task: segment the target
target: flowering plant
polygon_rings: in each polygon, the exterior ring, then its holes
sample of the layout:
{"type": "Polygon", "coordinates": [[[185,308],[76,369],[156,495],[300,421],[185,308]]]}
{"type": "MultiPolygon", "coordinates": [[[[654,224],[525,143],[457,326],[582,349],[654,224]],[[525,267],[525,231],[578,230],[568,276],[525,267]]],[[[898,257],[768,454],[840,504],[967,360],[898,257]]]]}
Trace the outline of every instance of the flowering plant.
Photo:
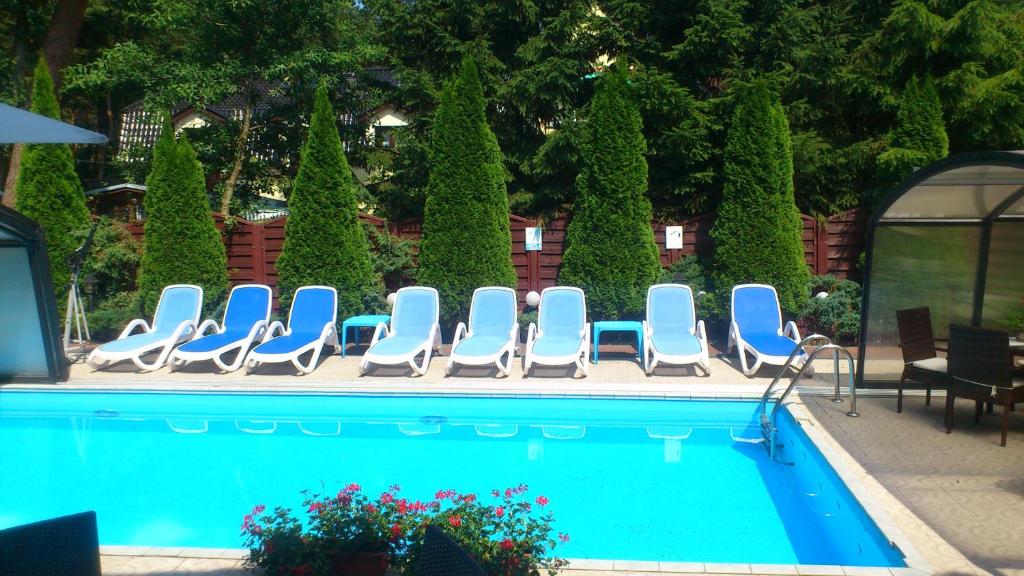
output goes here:
{"type": "Polygon", "coordinates": [[[440,490],[431,501],[411,501],[400,496],[400,487],[394,485],[375,499],[368,497],[357,484],[350,484],[334,495],[305,493],[306,519],[295,518],[289,509],[278,507],[267,515],[264,505],[258,505],[243,520],[242,534],[250,551],[249,563],[263,569],[266,574],[304,575],[331,574],[339,555],[358,553],[382,553],[393,568],[413,574],[419,556],[425,528],[430,524],[440,527],[472,556],[488,574],[507,576],[535,576],[543,569],[553,576],[566,562],[549,555],[560,542],[568,542],[567,534],[552,535],[553,516],[546,508],[550,501],[543,495],[529,501],[526,485],[491,491],[492,503],[485,503],[474,494],[460,494],[453,490],[440,490]]]}

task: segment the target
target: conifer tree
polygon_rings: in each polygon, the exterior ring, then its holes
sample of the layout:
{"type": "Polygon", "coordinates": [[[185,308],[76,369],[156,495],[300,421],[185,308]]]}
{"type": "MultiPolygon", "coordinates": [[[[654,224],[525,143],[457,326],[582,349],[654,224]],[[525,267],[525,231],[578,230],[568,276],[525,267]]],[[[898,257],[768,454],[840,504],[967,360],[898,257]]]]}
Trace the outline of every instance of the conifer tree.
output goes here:
{"type": "Polygon", "coordinates": [[[798,313],[806,300],[809,270],[804,257],[800,216],[794,201],[792,148],[788,123],[779,99],[762,80],[741,88],[728,132],[725,153],[723,199],[711,234],[715,242],[714,284],[722,303],[727,304],[732,286],[744,283],[763,283],[776,287],[782,309],[793,314],[798,313]]]}
{"type": "Polygon", "coordinates": [[[301,152],[299,169],[289,201],[289,216],[286,227],[286,238],[276,264],[279,280],[281,310],[287,310],[295,291],[303,285],[322,285],[334,287],[338,292],[338,319],[364,313],[364,297],[381,290],[380,279],[373,274],[366,235],[358,219],[355,185],[340,139],[326,85],[322,84],[317,90],[307,138],[301,152]]]}
{"type": "Polygon", "coordinates": [[[576,180],[577,195],[572,219],[567,232],[565,253],[559,279],[561,284],[581,287],[586,293],[590,312],[594,319],[614,319],[637,314],[644,309],[647,288],[656,282],[661,272],[660,257],[651,226],[652,208],[646,195],[648,170],[641,118],[628,92],[624,76],[618,72],[602,79],[593,98],[585,126],[581,155],[582,169],[576,180]]]}
{"type": "Polygon", "coordinates": [[[887,194],[915,169],[929,164],[948,155],[949,140],[944,124],[941,104],[937,91],[927,75],[923,80],[914,76],[907,84],[901,97],[895,125],[889,134],[889,148],[877,158],[880,191],[887,194]]]}
{"type": "Polygon", "coordinates": [[[144,206],[147,216],[144,227],[143,253],[138,287],[146,313],[150,315],[154,311],[163,287],[173,284],[195,284],[202,287],[207,310],[220,301],[228,286],[225,248],[210,211],[202,168],[186,135],[175,141],[172,127],[168,121],[154,147],[151,170],[146,182],[147,190],[144,199],[144,206]]]}
{"type": "MultiPolygon", "coordinates": [[[[85,204],[83,189],[75,170],[73,157],[69,146],[65,144],[29,144],[24,149],[20,176],[17,183],[16,209],[38,223],[45,232],[53,282],[58,302],[66,297],[70,274],[66,261],[67,256],[78,247],[79,241],[72,235],[89,225],[89,212],[85,204]]],[[[31,111],[60,120],[60,111],[54,90],[54,83],[45,59],[40,57],[34,73],[31,111]]]]}
{"type": "Polygon", "coordinates": [[[486,119],[483,92],[475,63],[469,57],[463,61],[459,76],[447,84],[435,116],[431,138],[431,166],[420,248],[418,282],[439,290],[442,316],[447,324],[465,316],[474,290],[482,286],[515,286],[517,278],[511,258],[511,238],[509,226],[509,207],[500,149],[486,119]]]}

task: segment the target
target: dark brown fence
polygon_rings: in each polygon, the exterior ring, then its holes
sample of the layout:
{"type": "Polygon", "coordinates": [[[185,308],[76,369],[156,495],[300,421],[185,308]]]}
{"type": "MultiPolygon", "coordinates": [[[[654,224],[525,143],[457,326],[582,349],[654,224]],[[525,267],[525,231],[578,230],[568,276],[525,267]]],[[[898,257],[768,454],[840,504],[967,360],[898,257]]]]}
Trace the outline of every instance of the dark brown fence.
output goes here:
{"type": "MultiPolygon", "coordinates": [[[[223,216],[214,214],[215,221],[224,238],[231,284],[254,283],[268,284],[274,291],[276,308],[277,286],[276,260],[281,251],[285,236],[286,216],[258,223],[236,218],[232,226],[225,226],[223,216]]],[[[564,248],[567,220],[562,218],[540,222],[511,214],[512,258],[517,273],[520,304],[525,304],[525,293],[556,285],[564,248]],[[534,225],[543,228],[542,250],[538,251],[525,251],[525,229],[534,225]]],[[[823,222],[809,216],[802,216],[805,259],[814,274],[834,274],[839,277],[858,279],[857,261],[864,248],[866,211],[855,209],[834,216],[823,222]]],[[[713,252],[713,241],[709,234],[715,219],[715,214],[705,214],[674,223],[653,222],[652,226],[661,254],[661,264],[667,267],[691,254],[710,256],[713,252]],[[683,249],[665,250],[666,226],[683,226],[683,249]]],[[[393,235],[416,241],[423,235],[421,222],[390,223],[371,215],[359,215],[362,220],[393,235]]],[[[129,231],[140,241],[143,235],[143,223],[128,224],[129,231]]]]}

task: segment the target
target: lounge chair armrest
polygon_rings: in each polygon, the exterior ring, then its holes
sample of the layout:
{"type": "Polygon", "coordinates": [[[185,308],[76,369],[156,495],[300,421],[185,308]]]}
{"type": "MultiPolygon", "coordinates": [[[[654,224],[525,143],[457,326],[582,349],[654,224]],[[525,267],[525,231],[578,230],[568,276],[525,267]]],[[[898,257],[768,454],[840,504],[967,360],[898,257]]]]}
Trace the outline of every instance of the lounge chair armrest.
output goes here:
{"type": "Polygon", "coordinates": [[[270,340],[279,335],[283,335],[286,331],[284,325],[279,321],[273,321],[269,326],[260,343],[264,343],[270,340]]]}
{"type": "Polygon", "coordinates": [[[706,349],[707,347],[707,342],[706,329],[704,320],[699,320],[696,325],[696,330],[698,339],[700,340],[706,349]]]}
{"type": "Polygon", "coordinates": [[[521,332],[521,328],[517,320],[510,330],[509,338],[513,343],[513,352],[518,351],[520,344],[521,332]]]}
{"type": "Polygon", "coordinates": [[[799,331],[794,321],[788,321],[785,326],[783,331],[783,335],[791,338],[798,343],[801,339],[799,331]]]}
{"type": "Polygon", "coordinates": [[[528,333],[524,353],[528,352],[532,350],[533,344],[538,334],[538,330],[536,324],[531,322],[528,327],[528,333]]]}
{"type": "Polygon", "coordinates": [[[375,344],[382,338],[389,336],[389,332],[388,327],[386,323],[381,322],[376,325],[375,330],[369,345],[371,347],[375,344]]]}
{"type": "Polygon", "coordinates": [[[452,348],[453,352],[455,348],[463,338],[465,338],[468,332],[465,322],[459,322],[455,330],[452,342],[451,350],[452,348]]]}
{"type": "Polygon", "coordinates": [[[214,319],[207,319],[201,323],[196,331],[196,333],[193,337],[193,339],[197,339],[203,336],[210,327],[214,328],[217,333],[222,332],[223,330],[214,319]]]}
{"type": "Polygon", "coordinates": [[[191,320],[187,320],[180,323],[176,328],[172,335],[172,342],[176,342],[191,331],[195,331],[196,326],[195,322],[191,320]]]}
{"type": "Polygon", "coordinates": [[[118,337],[118,339],[122,339],[127,337],[132,333],[134,329],[141,326],[144,332],[150,332],[151,328],[145,320],[141,319],[134,319],[126,326],[118,337]]]}

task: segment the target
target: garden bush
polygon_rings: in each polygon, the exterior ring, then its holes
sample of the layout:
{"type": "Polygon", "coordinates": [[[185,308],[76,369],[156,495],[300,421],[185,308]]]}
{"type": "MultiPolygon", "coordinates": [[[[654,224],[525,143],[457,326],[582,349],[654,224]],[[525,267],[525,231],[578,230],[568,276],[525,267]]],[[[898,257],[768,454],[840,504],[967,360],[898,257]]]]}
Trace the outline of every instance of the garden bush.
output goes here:
{"type": "Polygon", "coordinates": [[[728,132],[725,153],[723,197],[711,235],[715,242],[714,285],[718,288],[716,295],[723,310],[727,310],[732,286],[744,283],[762,283],[774,286],[777,290],[782,308],[790,314],[798,314],[805,302],[809,271],[804,257],[800,214],[794,202],[792,150],[787,119],[778,97],[763,80],[757,80],[738,89],[736,106],[728,132]]]}
{"type": "Polygon", "coordinates": [[[688,255],[663,270],[658,282],[665,283],[685,284],[691,288],[694,296],[698,319],[703,319],[709,322],[715,322],[727,318],[727,312],[721,307],[715,292],[711,276],[709,272],[712,264],[710,260],[696,255],[688,255]]]}
{"type": "Polygon", "coordinates": [[[483,286],[515,287],[517,278],[511,257],[511,235],[509,225],[509,207],[502,156],[495,137],[487,123],[483,93],[476,64],[466,57],[457,77],[446,85],[434,118],[431,135],[430,169],[419,257],[418,283],[438,289],[440,299],[442,323],[449,326],[466,317],[474,289],[483,286]]]}
{"type": "Polygon", "coordinates": [[[289,200],[289,215],[282,251],[276,263],[281,309],[287,309],[296,290],[303,285],[323,285],[337,288],[339,321],[346,317],[364,313],[366,297],[381,293],[380,279],[372,269],[366,235],[358,218],[355,184],[342,145],[336,124],[336,117],[329,100],[327,86],[322,84],[317,90],[307,139],[301,151],[299,168],[289,200]]]}
{"type": "Polygon", "coordinates": [[[828,336],[836,341],[844,343],[856,343],[860,333],[861,287],[856,282],[845,279],[839,279],[832,275],[812,276],[809,286],[811,295],[804,309],[802,317],[810,334],[815,332],[828,336]],[[824,291],[828,297],[820,298],[816,296],[824,291]]]}
{"type": "Polygon", "coordinates": [[[203,287],[205,310],[210,312],[225,295],[228,285],[225,248],[210,211],[202,168],[186,135],[175,141],[172,127],[168,121],[154,147],[151,171],[147,179],[147,191],[143,201],[147,216],[144,226],[143,252],[138,287],[146,315],[154,313],[162,288],[172,284],[195,284],[203,287]]]}
{"type": "Polygon", "coordinates": [[[647,288],[657,281],[661,270],[660,257],[651,226],[652,206],[646,195],[648,171],[645,155],[646,149],[640,116],[629,92],[624,73],[617,72],[601,78],[587,116],[581,153],[582,169],[576,180],[577,195],[566,237],[566,245],[559,280],[559,284],[580,287],[586,292],[589,311],[594,320],[639,316],[644,309],[647,288]]]}
{"type": "MultiPolygon", "coordinates": [[[[45,233],[51,273],[60,313],[64,313],[63,301],[67,296],[71,273],[65,259],[81,244],[73,233],[89,224],[89,215],[82,186],[76,171],[70,147],[64,144],[32,144],[24,147],[20,173],[16,187],[16,209],[39,224],[45,233]]],[[[41,56],[34,71],[31,111],[60,120],[60,110],[54,91],[54,83],[45,59],[41,56]]]]}
{"type": "Polygon", "coordinates": [[[949,140],[944,125],[941,103],[937,92],[929,76],[922,79],[915,76],[909,80],[900,99],[896,122],[888,137],[888,148],[877,157],[877,167],[880,192],[886,194],[893,190],[917,168],[925,166],[948,155],[949,140]]]}

